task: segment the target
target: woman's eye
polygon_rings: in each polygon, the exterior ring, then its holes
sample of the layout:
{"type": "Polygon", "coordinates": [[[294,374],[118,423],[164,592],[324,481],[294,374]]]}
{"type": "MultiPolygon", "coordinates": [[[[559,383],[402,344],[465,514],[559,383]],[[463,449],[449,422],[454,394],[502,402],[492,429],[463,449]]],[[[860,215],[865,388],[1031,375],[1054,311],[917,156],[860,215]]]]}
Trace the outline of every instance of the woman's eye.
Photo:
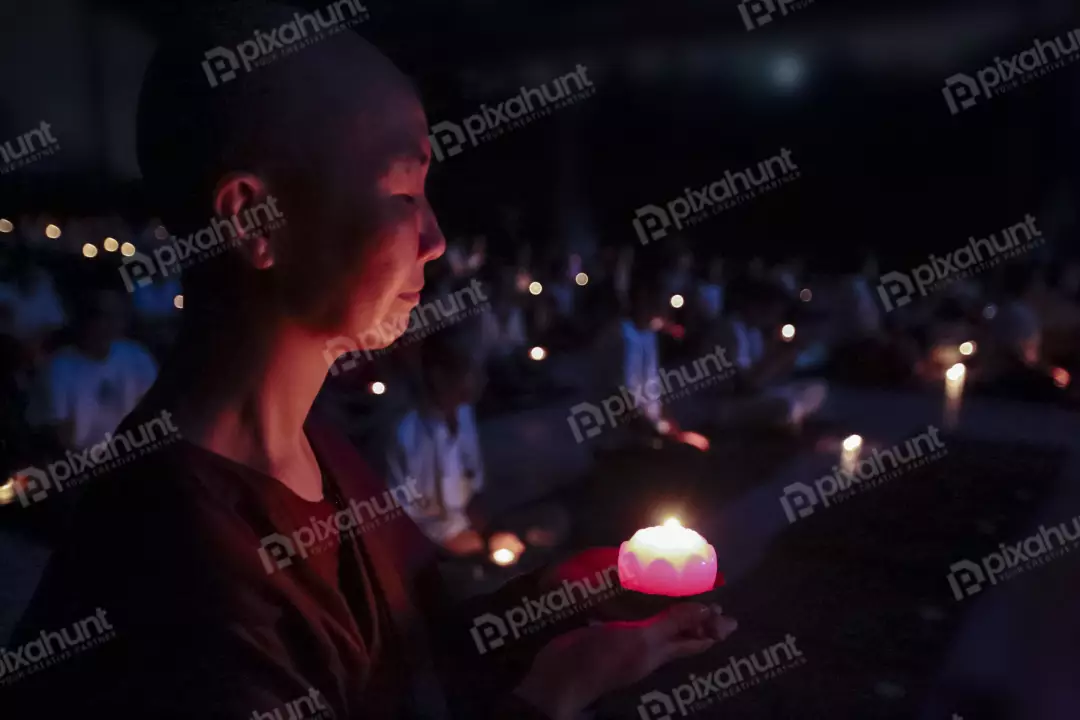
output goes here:
{"type": "Polygon", "coordinates": [[[406,201],[409,205],[414,205],[418,204],[418,200],[417,196],[413,195],[405,194],[399,194],[396,196],[406,201]]]}

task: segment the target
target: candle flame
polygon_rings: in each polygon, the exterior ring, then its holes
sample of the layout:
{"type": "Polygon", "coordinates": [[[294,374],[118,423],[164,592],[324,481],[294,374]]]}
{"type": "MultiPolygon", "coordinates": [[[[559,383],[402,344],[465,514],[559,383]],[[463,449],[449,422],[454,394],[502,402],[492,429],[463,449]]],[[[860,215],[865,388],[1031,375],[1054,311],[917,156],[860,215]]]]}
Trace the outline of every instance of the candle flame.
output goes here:
{"type": "Polygon", "coordinates": [[[494,551],[491,556],[494,563],[501,566],[506,566],[512,564],[516,561],[517,557],[516,553],[512,550],[508,548],[501,548],[494,551]]]}
{"type": "Polygon", "coordinates": [[[672,516],[665,520],[663,524],[664,527],[673,528],[681,528],[682,526],[680,522],[676,517],[672,516]]]}
{"type": "Polygon", "coordinates": [[[845,451],[853,451],[861,447],[863,441],[862,437],[856,434],[854,434],[844,439],[842,444],[845,451]]]}
{"type": "Polygon", "coordinates": [[[955,382],[963,379],[966,373],[966,366],[962,363],[956,363],[946,371],[946,378],[951,381],[955,382]]]}

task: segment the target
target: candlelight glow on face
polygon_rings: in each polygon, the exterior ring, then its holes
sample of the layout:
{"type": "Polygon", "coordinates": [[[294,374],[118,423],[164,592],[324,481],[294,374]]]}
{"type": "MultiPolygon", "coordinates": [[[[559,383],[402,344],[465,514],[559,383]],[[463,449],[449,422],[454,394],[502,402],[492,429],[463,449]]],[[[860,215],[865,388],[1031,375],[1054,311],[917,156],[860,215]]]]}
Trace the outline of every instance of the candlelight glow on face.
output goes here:
{"type": "Polygon", "coordinates": [[[662,525],[639,530],[620,547],[618,563],[620,581],[625,588],[645,593],[676,597],[694,595],[709,591],[715,586],[717,571],[716,551],[700,534],[681,525],[677,518],[671,516],[662,525]]]}

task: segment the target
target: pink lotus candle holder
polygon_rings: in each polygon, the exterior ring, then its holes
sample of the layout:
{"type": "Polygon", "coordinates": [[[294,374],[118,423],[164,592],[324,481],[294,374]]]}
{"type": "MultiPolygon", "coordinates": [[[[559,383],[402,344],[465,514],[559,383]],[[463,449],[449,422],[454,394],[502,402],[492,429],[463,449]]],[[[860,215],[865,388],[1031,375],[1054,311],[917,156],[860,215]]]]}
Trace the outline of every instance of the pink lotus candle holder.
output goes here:
{"type": "Polygon", "coordinates": [[[700,594],[714,589],[717,577],[717,560],[715,549],[698,533],[681,525],[677,519],[671,518],[662,525],[638,530],[631,539],[622,543],[618,558],[618,574],[624,588],[647,594],[680,597],[700,594]]]}

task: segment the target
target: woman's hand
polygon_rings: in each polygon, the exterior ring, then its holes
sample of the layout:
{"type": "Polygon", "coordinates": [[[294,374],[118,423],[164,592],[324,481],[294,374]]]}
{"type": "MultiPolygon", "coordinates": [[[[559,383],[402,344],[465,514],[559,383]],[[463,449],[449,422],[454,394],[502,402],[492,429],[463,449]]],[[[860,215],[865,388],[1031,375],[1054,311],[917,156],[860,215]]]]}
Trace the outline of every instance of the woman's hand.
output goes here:
{"type": "Polygon", "coordinates": [[[736,620],[722,615],[719,606],[707,606],[697,603],[681,603],[645,621],[603,623],[572,631],[552,641],[539,652],[529,673],[516,691],[519,696],[555,720],[569,720],[602,696],[614,690],[634,684],[672,660],[701,653],[727,637],[737,628],[736,620]]]}

